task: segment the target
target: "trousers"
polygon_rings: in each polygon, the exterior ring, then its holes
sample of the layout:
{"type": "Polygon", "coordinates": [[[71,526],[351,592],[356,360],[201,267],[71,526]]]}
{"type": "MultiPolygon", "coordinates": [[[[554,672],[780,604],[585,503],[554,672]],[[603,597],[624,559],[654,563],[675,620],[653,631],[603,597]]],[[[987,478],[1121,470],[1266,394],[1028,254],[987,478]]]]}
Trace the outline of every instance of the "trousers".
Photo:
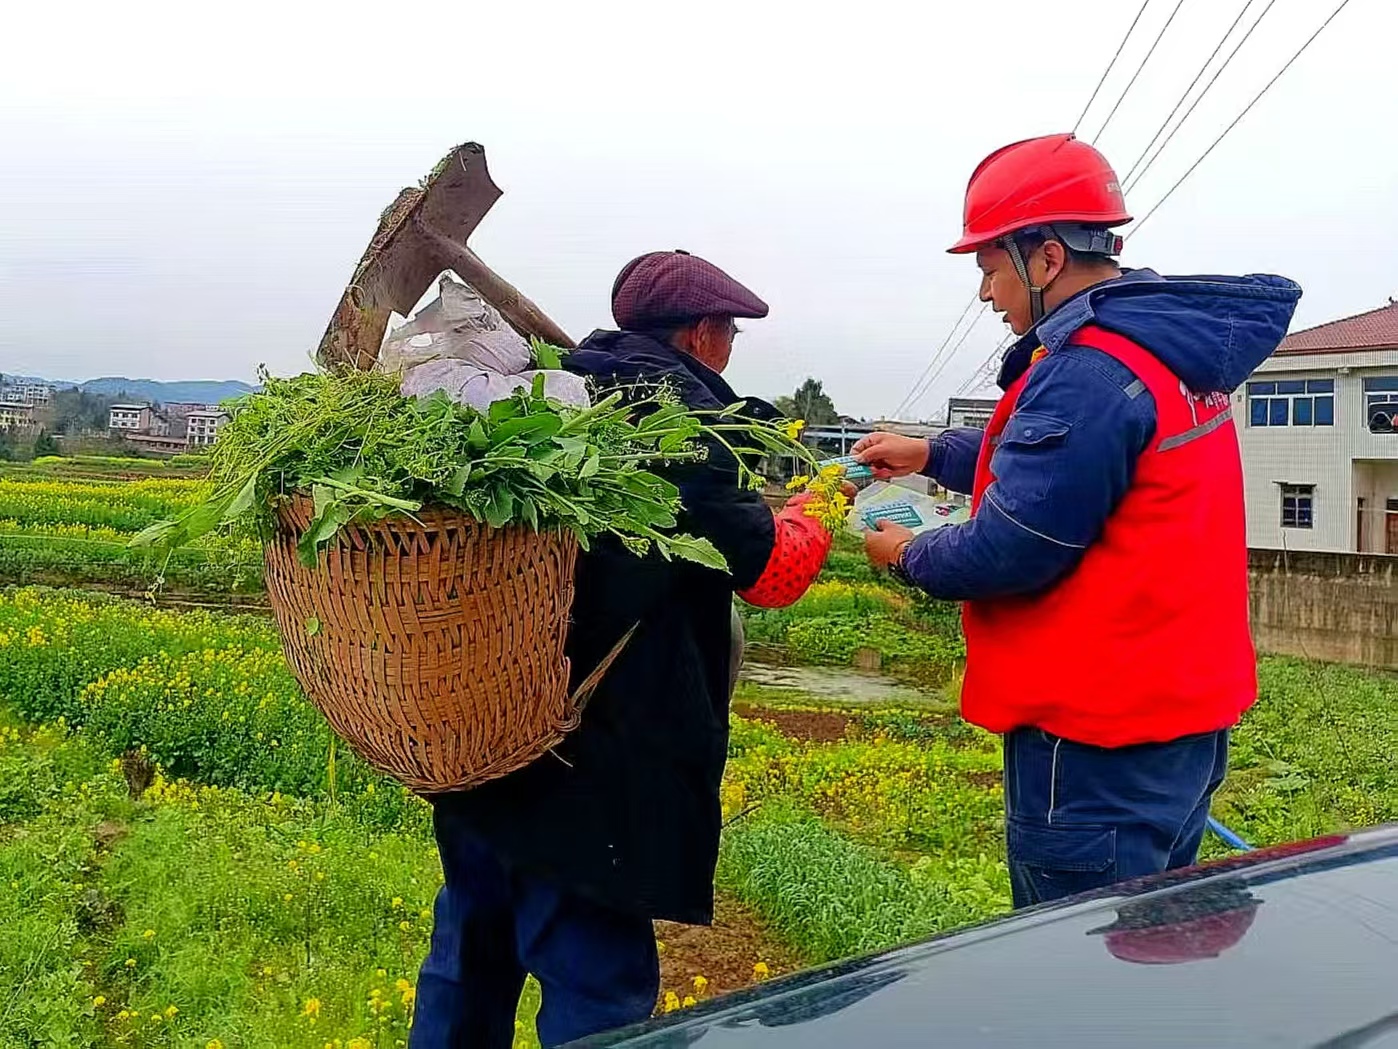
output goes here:
{"type": "Polygon", "coordinates": [[[434,810],[434,826],[446,879],[437,897],[431,946],[419,977],[409,1049],[509,1049],[514,1044],[516,1012],[527,974],[535,976],[543,993],[536,1029],[542,1046],[554,1046],[649,1018],[661,986],[657,950],[650,918],[611,910],[535,876],[511,869],[482,841],[443,808],[434,810]]]}
{"type": "Polygon", "coordinates": [[[1015,907],[1023,907],[1194,863],[1206,828],[1210,801],[1225,777],[1229,736],[1226,730],[1189,736],[1174,741],[1106,749],[1057,737],[1036,728],[1021,728],[1006,734],[1003,741],[1007,855],[1015,907]]]}

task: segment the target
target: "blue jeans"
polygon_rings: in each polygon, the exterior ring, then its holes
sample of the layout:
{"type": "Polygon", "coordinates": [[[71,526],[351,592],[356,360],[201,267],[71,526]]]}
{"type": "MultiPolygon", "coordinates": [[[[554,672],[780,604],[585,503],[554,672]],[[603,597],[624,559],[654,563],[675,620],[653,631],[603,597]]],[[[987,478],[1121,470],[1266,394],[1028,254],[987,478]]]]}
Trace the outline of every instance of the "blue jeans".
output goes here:
{"type": "Polygon", "coordinates": [[[654,1008],[661,981],[652,922],[647,917],[610,910],[536,877],[508,869],[487,846],[440,806],[434,812],[434,823],[446,881],[438,896],[430,951],[420,971],[410,1049],[510,1049],[514,1040],[514,1019],[527,973],[534,975],[542,987],[542,1004],[536,1022],[541,1045],[553,1046],[649,1018],[654,1008]]]}
{"type": "Polygon", "coordinates": [[[1004,771],[1008,860],[1015,907],[1023,907],[1194,863],[1206,826],[1210,801],[1227,772],[1228,731],[1199,734],[1167,743],[1108,749],[1069,741],[1034,728],[1022,728],[1004,736],[1004,771]]]}

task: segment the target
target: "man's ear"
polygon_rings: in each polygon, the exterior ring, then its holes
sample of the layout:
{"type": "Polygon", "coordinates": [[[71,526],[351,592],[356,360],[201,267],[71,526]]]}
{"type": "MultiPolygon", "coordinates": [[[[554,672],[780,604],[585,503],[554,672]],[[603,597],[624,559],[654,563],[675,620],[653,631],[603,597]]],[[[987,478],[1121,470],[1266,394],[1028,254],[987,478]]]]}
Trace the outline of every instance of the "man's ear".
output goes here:
{"type": "Polygon", "coordinates": [[[1047,240],[1041,246],[1038,253],[1042,256],[1043,276],[1035,283],[1045,287],[1065,269],[1068,261],[1067,250],[1061,242],[1054,240],[1047,240]]]}

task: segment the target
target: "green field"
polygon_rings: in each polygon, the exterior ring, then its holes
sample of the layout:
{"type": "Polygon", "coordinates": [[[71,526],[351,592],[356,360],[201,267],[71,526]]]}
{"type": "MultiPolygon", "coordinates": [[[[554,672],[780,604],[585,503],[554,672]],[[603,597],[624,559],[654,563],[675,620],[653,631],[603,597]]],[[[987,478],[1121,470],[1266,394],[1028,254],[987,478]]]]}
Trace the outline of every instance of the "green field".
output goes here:
{"type": "MultiPolygon", "coordinates": [[[[286,668],[269,619],[173,609],[80,590],[24,587],[0,592],[0,874],[10,890],[0,903],[0,1046],[264,1047],[381,1049],[403,1043],[440,874],[425,805],[339,747],[286,668]]],[[[954,610],[875,579],[843,539],[821,583],[791,610],[748,612],[748,636],[765,655],[801,666],[814,683],[872,652],[911,698],[876,703],[821,700],[818,690],[743,683],[737,693],[723,803],[727,821],[718,875],[721,909],[734,927],[693,938],[665,931],[663,1003],[679,1006],[790,966],[848,956],[997,915],[1008,909],[997,740],[957,718],[953,698],[963,651],[954,610]]],[[[1260,845],[1398,818],[1398,680],[1384,674],[1269,658],[1262,662],[1262,698],[1235,735],[1232,776],[1217,799],[1215,815],[1260,845]]],[[[97,481],[0,479],[0,531],[108,541],[193,499],[191,481],[127,481],[121,494],[97,481]]],[[[526,1003],[518,1041],[531,1044],[526,1003]]]]}

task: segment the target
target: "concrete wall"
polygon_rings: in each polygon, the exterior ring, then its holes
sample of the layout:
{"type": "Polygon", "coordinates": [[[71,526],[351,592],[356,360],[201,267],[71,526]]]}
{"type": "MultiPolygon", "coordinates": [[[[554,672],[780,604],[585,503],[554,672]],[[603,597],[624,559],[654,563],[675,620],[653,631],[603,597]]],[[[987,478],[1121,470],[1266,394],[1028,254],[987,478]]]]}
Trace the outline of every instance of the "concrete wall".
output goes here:
{"type": "Polygon", "coordinates": [[[1253,549],[1249,551],[1250,573],[1250,607],[1255,638],[1260,651],[1398,670],[1398,557],[1345,553],[1253,549]]]}

